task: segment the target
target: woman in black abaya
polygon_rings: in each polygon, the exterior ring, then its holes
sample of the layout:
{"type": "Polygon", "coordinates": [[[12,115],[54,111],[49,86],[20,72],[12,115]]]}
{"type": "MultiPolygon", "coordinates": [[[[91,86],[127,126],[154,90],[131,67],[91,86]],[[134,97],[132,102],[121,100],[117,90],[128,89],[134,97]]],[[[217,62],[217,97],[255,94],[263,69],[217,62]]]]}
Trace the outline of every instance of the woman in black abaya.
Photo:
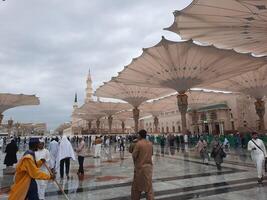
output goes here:
{"type": "Polygon", "coordinates": [[[17,163],[17,157],[16,152],[17,154],[18,149],[17,145],[14,139],[11,140],[11,141],[6,147],[5,151],[6,155],[4,161],[4,163],[7,167],[12,166],[16,163],[17,163]]]}

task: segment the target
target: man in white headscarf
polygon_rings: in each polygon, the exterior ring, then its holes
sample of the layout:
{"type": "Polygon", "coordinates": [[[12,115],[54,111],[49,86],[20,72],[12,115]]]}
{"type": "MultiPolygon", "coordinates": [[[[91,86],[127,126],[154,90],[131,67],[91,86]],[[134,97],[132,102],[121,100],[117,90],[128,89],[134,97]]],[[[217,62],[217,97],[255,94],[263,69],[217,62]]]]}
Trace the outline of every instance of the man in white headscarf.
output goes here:
{"type": "Polygon", "coordinates": [[[265,158],[267,155],[265,146],[262,140],[258,138],[258,134],[255,132],[252,133],[252,138],[248,143],[248,151],[251,151],[251,155],[252,159],[256,164],[257,171],[258,175],[258,183],[261,184],[263,180],[263,178],[265,174],[264,163],[265,165],[265,158]]]}
{"type": "Polygon", "coordinates": [[[56,166],[56,162],[58,155],[59,145],[57,141],[57,138],[53,137],[51,142],[50,143],[49,147],[50,157],[51,155],[50,161],[50,165],[51,169],[55,170],[56,166]]]}
{"type": "Polygon", "coordinates": [[[59,151],[58,155],[60,167],[60,178],[63,179],[64,175],[64,165],[65,167],[65,173],[68,180],[69,178],[70,160],[70,159],[75,160],[75,156],[73,148],[70,142],[67,137],[68,136],[63,136],[59,146],[59,151]]]}
{"type": "MultiPolygon", "coordinates": [[[[48,150],[44,147],[45,142],[44,139],[40,139],[39,142],[38,149],[35,153],[36,160],[40,160],[43,159],[47,162],[51,161],[50,160],[50,154],[48,150]]],[[[40,200],[44,200],[45,198],[45,192],[47,185],[47,180],[36,180],[38,188],[38,195],[40,200]]],[[[50,174],[49,173],[45,165],[46,164],[42,164],[42,167],[41,165],[40,170],[48,174],[50,174]]]]}

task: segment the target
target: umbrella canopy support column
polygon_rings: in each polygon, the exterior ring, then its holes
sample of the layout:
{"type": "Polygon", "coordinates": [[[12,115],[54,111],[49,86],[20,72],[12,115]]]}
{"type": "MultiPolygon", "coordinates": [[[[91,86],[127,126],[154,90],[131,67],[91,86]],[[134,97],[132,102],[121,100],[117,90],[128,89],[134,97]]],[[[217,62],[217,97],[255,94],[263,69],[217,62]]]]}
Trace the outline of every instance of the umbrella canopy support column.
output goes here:
{"type": "Polygon", "coordinates": [[[198,119],[198,115],[196,110],[193,110],[192,113],[192,118],[193,130],[195,134],[198,133],[198,123],[197,125],[198,119]]]}
{"type": "Polygon", "coordinates": [[[255,109],[257,114],[259,118],[259,129],[260,131],[265,130],[264,118],[265,112],[265,102],[261,99],[256,99],[256,102],[254,103],[255,105],[255,109]]]}
{"type": "Polygon", "coordinates": [[[8,121],[8,136],[10,137],[11,136],[11,132],[13,125],[13,120],[11,119],[9,120],[8,121]]]}
{"type": "Polygon", "coordinates": [[[154,132],[157,133],[158,133],[158,130],[159,120],[157,116],[154,116],[154,124],[155,128],[154,132]]]}
{"type": "Polygon", "coordinates": [[[111,134],[112,126],[113,117],[110,115],[108,117],[109,133],[111,134]]]}
{"type": "Polygon", "coordinates": [[[121,123],[122,133],[125,133],[125,122],[123,120],[121,123]]]}
{"type": "Polygon", "coordinates": [[[98,119],[96,121],[97,131],[98,135],[100,132],[100,120],[98,119]]]}
{"type": "Polygon", "coordinates": [[[3,114],[0,114],[0,126],[2,123],[2,119],[3,121],[4,115],[3,114]]]}
{"type": "Polygon", "coordinates": [[[133,111],[133,115],[135,128],[135,133],[137,133],[139,128],[139,124],[137,123],[139,123],[139,119],[140,111],[138,108],[139,107],[134,107],[133,111]]]}
{"type": "Polygon", "coordinates": [[[177,96],[177,103],[179,111],[181,114],[182,131],[183,134],[185,134],[187,130],[186,117],[186,115],[188,107],[188,96],[184,93],[186,92],[179,92],[179,94],[177,96]]]}
{"type": "Polygon", "coordinates": [[[90,131],[92,126],[92,121],[88,121],[88,131],[90,131]]]}

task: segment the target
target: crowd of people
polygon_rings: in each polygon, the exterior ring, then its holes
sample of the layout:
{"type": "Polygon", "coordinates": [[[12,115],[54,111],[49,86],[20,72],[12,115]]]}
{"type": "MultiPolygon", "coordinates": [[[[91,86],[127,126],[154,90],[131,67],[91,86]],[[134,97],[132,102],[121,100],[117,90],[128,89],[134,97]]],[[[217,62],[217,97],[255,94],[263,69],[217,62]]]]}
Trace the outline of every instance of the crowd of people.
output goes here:
{"type": "Polygon", "coordinates": [[[246,148],[251,154],[252,160],[255,162],[258,176],[258,182],[262,183],[265,172],[265,158],[267,155],[264,142],[254,131],[251,136],[247,136],[245,140],[238,133],[234,135],[221,135],[197,134],[193,135],[189,134],[168,134],[148,135],[145,130],[141,130],[138,135],[134,134],[122,135],[101,135],[79,136],[69,137],[65,136],[61,137],[26,138],[0,138],[1,149],[6,153],[4,163],[7,167],[11,167],[17,163],[14,182],[8,199],[45,199],[45,193],[48,181],[55,178],[58,172],[60,180],[65,179],[69,179],[71,160],[75,161],[78,160],[79,167],[76,173],[80,176],[84,176],[84,159],[91,154],[94,159],[100,159],[104,153],[108,160],[112,160],[112,151],[118,151],[123,152],[127,149],[132,155],[134,166],[134,180],[132,186],[132,199],[140,199],[141,192],[147,193],[147,199],[153,199],[152,178],[152,159],[153,151],[156,156],[173,155],[177,152],[182,152],[187,153],[190,149],[194,150],[205,165],[209,165],[209,161],[213,159],[218,170],[222,170],[223,159],[225,158],[230,147],[234,148],[246,148]],[[26,150],[24,154],[18,161],[17,156],[18,149],[26,150]],[[29,187],[21,187],[26,184],[29,187]],[[243,144],[244,141],[248,142],[243,144]]]}

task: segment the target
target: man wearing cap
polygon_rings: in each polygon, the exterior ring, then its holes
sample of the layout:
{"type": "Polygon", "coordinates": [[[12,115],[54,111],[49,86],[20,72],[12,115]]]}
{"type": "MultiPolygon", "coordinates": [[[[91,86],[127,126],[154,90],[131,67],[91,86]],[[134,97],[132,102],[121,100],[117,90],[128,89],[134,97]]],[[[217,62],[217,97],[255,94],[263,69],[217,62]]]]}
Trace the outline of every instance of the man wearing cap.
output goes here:
{"type": "Polygon", "coordinates": [[[135,145],[133,149],[132,155],[134,164],[134,175],[131,192],[131,199],[134,200],[139,200],[141,197],[141,193],[144,192],[146,193],[146,199],[149,200],[153,200],[154,198],[152,184],[152,175],[153,167],[152,160],[153,150],[152,143],[146,140],[147,131],[143,130],[139,130],[139,139],[138,141],[135,145]]]}
{"type": "MultiPolygon", "coordinates": [[[[45,162],[49,162],[50,160],[50,155],[49,151],[45,148],[45,141],[44,139],[40,139],[39,142],[38,149],[35,153],[36,160],[41,160],[43,159],[47,161],[45,162]]],[[[38,195],[40,200],[44,200],[45,198],[45,192],[47,185],[47,180],[37,180],[38,190],[38,195]]],[[[45,165],[46,164],[42,164],[40,168],[42,172],[48,173],[48,171],[45,165]]]]}
{"type": "Polygon", "coordinates": [[[255,132],[252,133],[252,138],[248,143],[248,151],[251,151],[251,155],[252,159],[256,164],[257,171],[258,175],[258,183],[260,184],[262,183],[265,172],[264,170],[265,158],[267,155],[265,146],[262,140],[258,138],[258,134],[255,132]]]}
{"type": "Polygon", "coordinates": [[[26,199],[31,200],[39,200],[38,193],[38,189],[37,184],[35,179],[43,180],[47,180],[54,179],[54,175],[45,173],[40,170],[39,168],[45,161],[44,159],[37,161],[36,161],[35,157],[35,153],[38,149],[39,139],[37,138],[31,138],[29,142],[29,150],[25,152],[24,156],[21,159],[17,165],[16,170],[15,176],[14,183],[11,188],[11,190],[9,194],[8,200],[22,200],[26,199]]]}

